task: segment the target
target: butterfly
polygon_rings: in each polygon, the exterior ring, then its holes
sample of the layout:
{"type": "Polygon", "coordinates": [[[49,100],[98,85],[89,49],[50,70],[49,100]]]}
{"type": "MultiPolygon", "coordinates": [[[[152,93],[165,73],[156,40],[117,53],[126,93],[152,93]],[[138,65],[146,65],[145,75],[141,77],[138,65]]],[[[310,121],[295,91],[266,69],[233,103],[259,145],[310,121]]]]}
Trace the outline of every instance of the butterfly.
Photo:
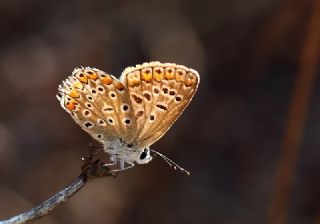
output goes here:
{"type": "Polygon", "coordinates": [[[119,79],[96,68],[87,67],[75,68],[71,75],[59,86],[57,97],[61,105],[81,127],[95,139],[103,144],[104,151],[110,155],[111,165],[119,165],[121,168],[115,171],[120,171],[128,169],[132,167],[136,164],[146,164],[152,160],[151,152],[162,157],[167,163],[175,169],[180,169],[188,174],[190,173],[159,152],[150,149],[151,145],[164,135],[181,114],[190,102],[196,92],[200,79],[198,72],[185,66],[172,63],[149,62],[131,67],[127,67],[122,73],[119,79]]]}

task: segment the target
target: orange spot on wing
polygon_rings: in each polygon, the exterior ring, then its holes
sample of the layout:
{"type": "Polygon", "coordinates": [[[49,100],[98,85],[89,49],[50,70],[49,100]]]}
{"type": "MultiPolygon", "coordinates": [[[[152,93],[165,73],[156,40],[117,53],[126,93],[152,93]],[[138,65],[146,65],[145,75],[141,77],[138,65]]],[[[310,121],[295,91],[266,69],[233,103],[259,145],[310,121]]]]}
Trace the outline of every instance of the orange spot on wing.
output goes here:
{"type": "Polygon", "coordinates": [[[94,80],[98,79],[98,75],[94,72],[92,71],[88,71],[87,70],[86,75],[89,79],[94,80]]]}
{"type": "Polygon", "coordinates": [[[76,77],[81,83],[83,83],[87,84],[88,82],[88,80],[86,76],[81,72],[77,74],[76,77]]]}
{"type": "Polygon", "coordinates": [[[195,82],[189,79],[186,79],[184,82],[185,86],[188,87],[192,86],[194,83],[195,82]]]}
{"type": "Polygon", "coordinates": [[[101,78],[101,82],[106,85],[108,85],[112,83],[113,79],[108,75],[106,75],[106,76],[101,78]]]}
{"type": "Polygon", "coordinates": [[[134,87],[135,85],[135,84],[134,80],[130,79],[126,80],[128,81],[128,86],[130,87],[134,87]]]}
{"type": "Polygon", "coordinates": [[[152,72],[151,68],[144,68],[143,70],[142,68],[141,75],[142,80],[146,81],[147,82],[151,82],[152,78],[152,72]]]}
{"type": "Polygon", "coordinates": [[[193,74],[189,72],[187,75],[185,81],[184,79],[184,83],[186,87],[189,87],[195,84],[196,83],[196,79],[194,75],[195,74],[193,74]]]}
{"type": "Polygon", "coordinates": [[[153,70],[153,77],[155,80],[159,82],[164,79],[164,72],[163,68],[159,67],[155,67],[153,70]]]}
{"type": "Polygon", "coordinates": [[[176,81],[181,82],[183,82],[185,77],[186,72],[185,71],[181,69],[177,69],[175,75],[175,77],[176,81]]]}
{"type": "Polygon", "coordinates": [[[122,91],[124,88],[123,84],[119,82],[118,81],[115,85],[115,88],[120,91],[122,91]]]}
{"type": "Polygon", "coordinates": [[[170,67],[166,67],[168,68],[165,68],[165,77],[167,80],[171,80],[175,78],[175,74],[174,76],[175,71],[174,68],[170,67]]]}
{"type": "Polygon", "coordinates": [[[71,111],[75,109],[75,104],[74,104],[70,102],[66,102],[65,105],[66,108],[71,111]]]}
{"type": "Polygon", "coordinates": [[[136,72],[130,73],[128,74],[127,79],[127,80],[129,87],[139,86],[140,84],[140,72],[138,71],[134,71],[136,72]]]}
{"type": "Polygon", "coordinates": [[[75,90],[71,90],[68,95],[75,98],[79,97],[81,95],[75,90]]]}

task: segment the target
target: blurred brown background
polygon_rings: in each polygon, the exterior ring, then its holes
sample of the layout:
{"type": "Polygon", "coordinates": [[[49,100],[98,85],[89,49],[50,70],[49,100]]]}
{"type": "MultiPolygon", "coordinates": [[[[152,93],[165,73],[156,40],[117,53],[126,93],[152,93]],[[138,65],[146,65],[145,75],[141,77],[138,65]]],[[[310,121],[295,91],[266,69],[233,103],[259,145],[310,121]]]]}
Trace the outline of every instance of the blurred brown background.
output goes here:
{"type": "Polygon", "coordinates": [[[0,8],[0,219],[4,219],[28,209],[44,200],[65,186],[80,173],[81,157],[85,156],[92,139],[63,111],[55,97],[58,85],[67,77],[76,66],[94,66],[118,76],[126,66],[154,60],[179,63],[198,70],[201,77],[199,89],[194,99],[183,115],[163,138],[152,147],[168,156],[192,172],[191,176],[172,171],[162,160],[156,159],[150,164],[138,166],[114,178],[99,179],[90,182],[70,200],[36,223],[56,224],[61,223],[140,223],[222,223],[320,223],[320,174],[320,90],[318,50],[320,22],[319,1],[269,0],[220,0],[108,1],[93,0],[89,1],[39,1],[1,0],[0,8]]]}

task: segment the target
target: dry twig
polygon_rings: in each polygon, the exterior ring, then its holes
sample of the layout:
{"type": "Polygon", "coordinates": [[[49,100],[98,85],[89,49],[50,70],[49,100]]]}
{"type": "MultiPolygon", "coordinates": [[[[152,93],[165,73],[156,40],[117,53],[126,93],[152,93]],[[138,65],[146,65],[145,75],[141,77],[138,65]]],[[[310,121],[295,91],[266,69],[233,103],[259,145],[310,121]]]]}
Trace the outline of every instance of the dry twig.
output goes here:
{"type": "Polygon", "coordinates": [[[56,207],[61,204],[81,189],[89,179],[98,178],[109,176],[117,176],[110,168],[106,166],[98,159],[94,159],[94,154],[91,150],[89,156],[83,159],[82,171],[81,175],[74,180],[66,187],[39,205],[25,212],[18,215],[12,217],[6,220],[0,221],[0,224],[19,224],[26,223],[33,220],[38,219],[48,214],[56,207]]]}

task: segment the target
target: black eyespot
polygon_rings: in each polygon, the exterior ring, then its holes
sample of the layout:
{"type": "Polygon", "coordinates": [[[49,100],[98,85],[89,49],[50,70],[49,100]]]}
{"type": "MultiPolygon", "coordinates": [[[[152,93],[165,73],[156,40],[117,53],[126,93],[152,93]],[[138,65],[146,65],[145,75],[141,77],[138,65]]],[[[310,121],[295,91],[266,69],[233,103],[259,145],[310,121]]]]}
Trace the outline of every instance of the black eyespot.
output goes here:
{"type": "Polygon", "coordinates": [[[130,119],[126,119],[124,122],[127,124],[130,124],[130,119]]]}
{"type": "Polygon", "coordinates": [[[141,117],[143,115],[143,111],[139,111],[136,115],[137,117],[141,117]]]}
{"type": "Polygon", "coordinates": [[[162,91],[163,89],[163,93],[167,94],[169,90],[167,89],[169,88],[163,88],[162,91]]]}
{"type": "Polygon", "coordinates": [[[96,90],[94,89],[93,88],[91,92],[94,94],[96,94],[96,90]]]}
{"type": "Polygon", "coordinates": [[[89,110],[85,110],[84,113],[85,116],[89,116],[91,114],[89,110]]]}
{"type": "Polygon", "coordinates": [[[90,122],[87,122],[83,124],[88,128],[94,127],[92,126],[94,125],[90,122]]]}
{"type": "Polygon", "coordinates": [[[137,103],[140,104],[143,102],[143,99],[135,95],[132,95],[133,100],[137,103]]]}
{"type": "Polygon", "coordinates": [[[161,104],[157,104],[156,107],[160,108],[162,110],[166,111],[168,108],[165,106],[161,104]]]}
{"type": "Polygon", "coordinates": [[[107,107],[102,110],[104,111],[113,111],[113,108],[111,107],[107,107]]]}
{"type": "Polygon", "coordinates": [[[172,90],[168,93],[172,96],[175,95],[175,91],[172,90]]]}
{"type": "Polygon", "coordinates": [[[101,87],[98,87],[98,91],[103,92],[105,90],[101,87]]]}
{"type": "Polygon", "coordinates": [[[113,124],[113,119],[109,118],[108,121],[110,124],[113,124]]]}
{"type": "Polygon", "coordinates": [[[158,90],[160,89],[154,88],[153,91],[155,94],[159,94],[160,91],[158,90]]]}
{"type": "Polygon", "coordinates": [[[154,115],[150,115],[149,119],[150,117],[150,120],[154,121],[153,120],[155,119],[154,115]]]}
{"type": "Polygon", "coordinates": [[[145,93],[143,94],[145,98],[149,101],[150,101],[151,97],[152,96],[148,93],[145,93]]]}
{"type": "Polygon", "coordinates": [[[123,110],[126,111],[128,110],[128,105],[123,105],[123,110]]]}
{"type": "Polygon", "coordinates": [[[147,154],[146,150],[145,152],[144,150],[140,155],[140,160],[142,160],[146,158],[147,154]]]}
{"type": "Polygon", "coordinates": [[[98,124],[101,125],[105,125],[105,121],[101,119],[98,119],[98,124]]]}

